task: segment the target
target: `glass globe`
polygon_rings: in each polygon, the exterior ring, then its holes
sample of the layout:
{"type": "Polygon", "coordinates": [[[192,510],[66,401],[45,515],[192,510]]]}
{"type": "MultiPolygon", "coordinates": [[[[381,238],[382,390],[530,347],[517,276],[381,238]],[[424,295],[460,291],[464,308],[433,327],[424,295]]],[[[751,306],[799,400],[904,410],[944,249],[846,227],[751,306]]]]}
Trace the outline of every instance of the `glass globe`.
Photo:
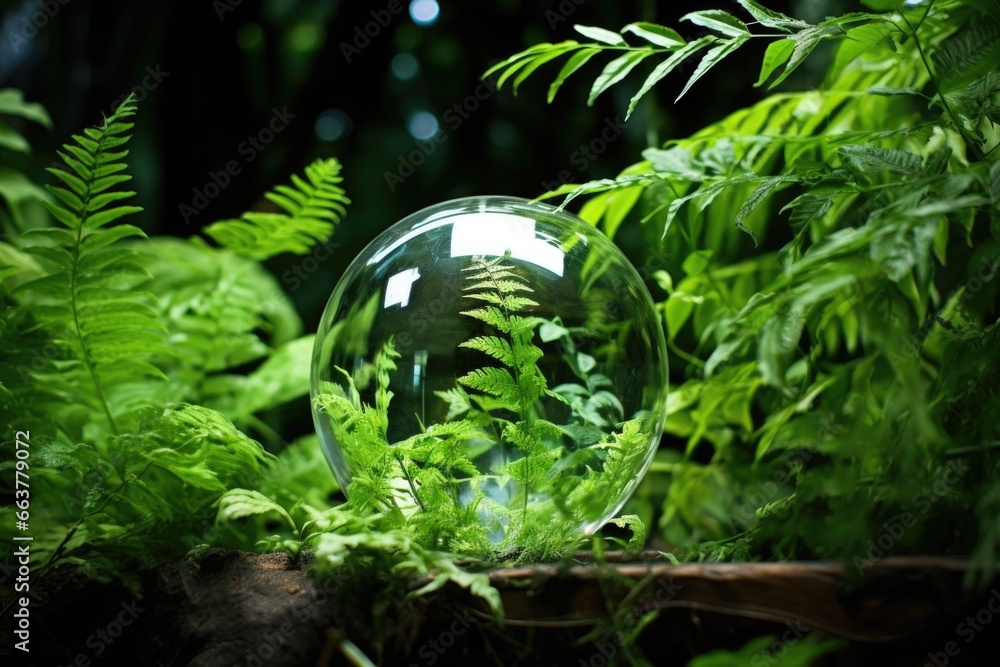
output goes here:
{"type": "Polygon", "coordinates": [[[663,429],[667,389],[667,362],[663,331],[651,298],[635,268],[609,239],[576,216],[545,205],[507,197],[471,197],[442,203],[412,214],[383,232],[352,262],[330,296],[316,338],[312,369],[312,405],[316,427],[335,474],[355,509],[389,516],[400,524],[431,531],[438,545],[459,552],[512,553],[541,543],[570,542],[596,530],[619,511],[648,468],[663,429]]]}

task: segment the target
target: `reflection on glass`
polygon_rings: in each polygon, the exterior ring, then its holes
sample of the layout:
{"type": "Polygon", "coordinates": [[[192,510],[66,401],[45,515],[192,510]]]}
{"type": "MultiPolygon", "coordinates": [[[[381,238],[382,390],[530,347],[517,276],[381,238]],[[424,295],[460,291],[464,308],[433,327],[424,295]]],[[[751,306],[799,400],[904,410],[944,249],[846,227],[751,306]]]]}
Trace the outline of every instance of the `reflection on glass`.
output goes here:
{"type": "Polygon", "coordinates": [[[395,274],[390,277],[387,282],[383,308],[388,308],[394,305],[398,305],[402,308],[408,307],[412,286],[415,281],[420,278],[419,268],[410,268],[395,274]]]}
{"type": "Polygon", "coordinates": [[[498,257],[509,252],[512,258],[525,261],[547,270],[561,277],[564,270],[564,254],[558,245],[536,235],[536,224],[534,220],[521,216],[490,212],[478,212],[464,216],[455,222],[452,229],[451,246],[451,257],[479,256],[498,257]]]}
{"type": "Polygon", "coordinates": [[[420,407],[421,420],[426,422],[427,389],[425,381],[429,355],[427,350],[415,350],[413,357],[413,390],[420,398],[420,407]]]}

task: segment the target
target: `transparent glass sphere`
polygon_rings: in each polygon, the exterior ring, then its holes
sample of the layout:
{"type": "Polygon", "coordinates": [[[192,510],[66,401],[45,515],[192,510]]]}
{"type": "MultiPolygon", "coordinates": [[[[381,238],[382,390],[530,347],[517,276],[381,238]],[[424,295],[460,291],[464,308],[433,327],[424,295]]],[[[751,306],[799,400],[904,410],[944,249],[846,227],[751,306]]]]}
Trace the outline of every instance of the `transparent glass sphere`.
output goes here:
{"type": "Polygon", "coordinates": [[[663,429],[667,389],[667,363],[663,330],[650,296],[635,268],[609,239],[576,216],[545,205],[507,197],[471,197],[442,203],[412,214],[379,235],[350,265],[330,297],[316,338],[312,370],[312,402],[315,425],[336,475],[354,507],[432,526],[439,544],[456,551],[511,551],[547,540],[568,541],[593,532],[619,511],[648,468],[663,429]]]}

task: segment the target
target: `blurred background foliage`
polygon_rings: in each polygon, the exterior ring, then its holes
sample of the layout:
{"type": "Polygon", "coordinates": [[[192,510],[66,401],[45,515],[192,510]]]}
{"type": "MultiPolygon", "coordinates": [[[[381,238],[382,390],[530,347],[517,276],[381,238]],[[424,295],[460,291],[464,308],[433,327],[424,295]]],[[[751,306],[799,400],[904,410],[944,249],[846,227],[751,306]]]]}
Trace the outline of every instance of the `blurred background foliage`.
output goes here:
{"type": "MultiPolygon", "coordinates": [[[[7,155],[36,183],[49,181],[43,169],[55,159],[55,150],[70,133],[100,120],[98,113],[109,114],[128,91],[138,86],[139,111],[130,164],[146,233],[191,236],[210,223],[264,205],[261,194],[317,158],[335,156],[344,164],[345,186],[354,201],[347,223],[336,232],[337,251],[304,281],[285,273],[299,260],[287,254],[268,263],[287,288],[308,330],[314,330],[331,289],[348,262],[378,233],[408,213],[440,201],[478,193],[535,197],[568,175],[574,182],[613,176],[645,148],[691,133],[766,94],[753,86],[764,45],[747,45],[746,56],[723,63],[707,85],[697,87],[675,107],[669,86],[650,98],[599,155],[579,150],[621,119],[632,89],[620,85],[587,109],[583,86],[568,86],[550,106],[541,103],[546,86],[540,79],[525,82],[518,97],[482,84],[480,74],[503,57],[535,43],[576,38],[573,23],[614,28],[639,19],[675,26],[679,17],[705,3],[638,0],[616,3],[593,0],[505,0],[489,3],[426,0],[350,3],[337,1],[225,0],[178,3],[156,0],[144,3],[28,0],[1,3],[0,86],[21,88],[26,100],[43,102],[55,123],[52,131],[26,122],[17,127],[35,148],[31,156],[7,155]],[[199,211],[184,210],[233,160],[241,170],[199,211]],[[276,110],[287,110],[288,123],[262,151],[245,141],[267,127],[276,110]],[[26,25],[39,11],[54,14],[35,35],[26,25]],[[400,182],[387,174],[405,176],[413,162],[424,162],[400,182]]],[[[769,2],[769,6],[809,20],[851,9],[849,1],[769,2]]],[[[829,55],[816,54],[785,87],[809,87],[824,73],[829,55]]],[[[645,250],[639,225],[623,227],[615,239],[638,264],[645,250]]]]}

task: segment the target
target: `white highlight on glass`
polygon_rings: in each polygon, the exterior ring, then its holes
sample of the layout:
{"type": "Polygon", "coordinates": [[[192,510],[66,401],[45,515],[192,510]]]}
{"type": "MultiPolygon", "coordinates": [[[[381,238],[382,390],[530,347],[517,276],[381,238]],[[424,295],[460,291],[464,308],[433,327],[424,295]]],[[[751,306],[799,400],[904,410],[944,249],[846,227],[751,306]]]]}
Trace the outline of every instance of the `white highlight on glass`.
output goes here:
{"type": "Polygon", "coordinates": [[[390,277],[387,282],[383,308],[387,308],[394,305],[398,305],[402,308],[408,307],[413,283],[420,278],[419,268],[412,268],[400,272],[390,277]]]}
{"type": "Polygon", "coordinates": [[[463,216],[453,224],[451,242],[451,256],[501,256],[509,250],[512,257],[545,269],[561,277],[564,271],[564,254],[555,239],[541,238],[535,234],[535,221],[521,216],[501,213],[479,212],[463,216]]]}

